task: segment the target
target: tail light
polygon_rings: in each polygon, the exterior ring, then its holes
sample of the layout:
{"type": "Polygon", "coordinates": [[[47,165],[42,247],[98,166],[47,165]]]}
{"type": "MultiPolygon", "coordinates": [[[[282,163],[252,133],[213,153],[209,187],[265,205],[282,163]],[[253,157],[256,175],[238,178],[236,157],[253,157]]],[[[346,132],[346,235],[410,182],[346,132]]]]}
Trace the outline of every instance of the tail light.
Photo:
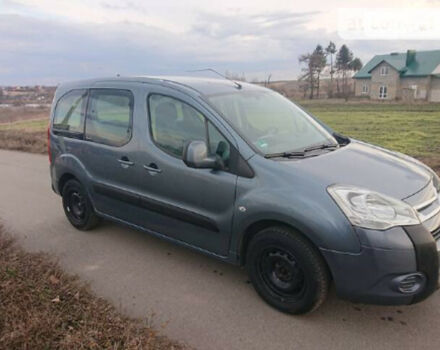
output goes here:
{"type": "Polygon", "coordinates": [[[47,148],[49,160],[50,165],[52,162],[52,157],[50,145],[50,124],[47,130],[47,148]]]}

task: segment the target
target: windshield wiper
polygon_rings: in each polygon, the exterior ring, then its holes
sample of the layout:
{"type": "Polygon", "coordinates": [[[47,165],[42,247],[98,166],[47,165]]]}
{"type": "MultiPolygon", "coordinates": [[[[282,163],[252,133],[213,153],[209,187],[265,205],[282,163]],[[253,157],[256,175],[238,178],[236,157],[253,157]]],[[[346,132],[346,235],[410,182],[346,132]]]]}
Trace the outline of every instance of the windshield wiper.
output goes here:
{"type": "Polygon", "coordinates": [[[312,146],[304,149],[303,152],[308,152],[316,150],[330,149],[334,149],[339,148],[339,145],[331,144],[322,144],[320,145],[312,146]]]}
{"type": "Polygon", "coordinates": [[[307,156],[306,153],[317,150],[328,149],[335,149],[340,147],[338,145],[330,144],[322,144],[320,145],[312,146],[304,149],[300,151],[290,151],[277,153],[267,154],[266,153],[265,158],[282,158],[303,158],[307,156]]]}
{"type": "Polygon", "coordinates": [[[289,152],[283,152],[277,153],[267,154],[263,157],[268,158],[279,158],[283,157],[284,158],[290,158],[301,157],[299,158],[305,157],[305,152],[301,151],[291,151],[289,152]]]}

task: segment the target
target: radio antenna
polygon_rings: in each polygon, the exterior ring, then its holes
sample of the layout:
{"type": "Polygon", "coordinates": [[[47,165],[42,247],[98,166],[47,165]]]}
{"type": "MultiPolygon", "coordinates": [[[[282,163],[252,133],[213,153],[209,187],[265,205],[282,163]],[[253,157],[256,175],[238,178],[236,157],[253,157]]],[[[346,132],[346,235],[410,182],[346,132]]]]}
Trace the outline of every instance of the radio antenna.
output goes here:
{"type": "Polygon", "coordinates": [[[236,81],[232,79],[231,79],[215,70],[211,68],[204,68],[206,69],[189,70],[186,72],[199,72],[208,71],[212,72],[225,79],[230,81],[235,85],[237,89],[241,89],[242,87],[242,85],[236,81]]]}

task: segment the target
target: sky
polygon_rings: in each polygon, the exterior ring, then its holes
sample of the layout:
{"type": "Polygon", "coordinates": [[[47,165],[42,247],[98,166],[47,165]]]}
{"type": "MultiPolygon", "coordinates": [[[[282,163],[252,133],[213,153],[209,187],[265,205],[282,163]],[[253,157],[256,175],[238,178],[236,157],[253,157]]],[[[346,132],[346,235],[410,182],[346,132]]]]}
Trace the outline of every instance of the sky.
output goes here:
{"type": "Polygon", "coordinates": [[[188,73],[192,70],[211,68],[223,73],[228,72],[244,75],[249,80],[265,80],[270,74],[272,80],[296,79],[301,71],[298,58],[301,54],[313,51],[318,43],[326,47],[331,39],[338,47],[344,43],[365,63],[376,54],[405,51],[409,49],[423,50],[440,49],[440,27],[435,27],[440,14],[440,0],[354,0],[350,2],[339,0],[309,0],[305,1],[261,0],[154,0],[0,0],[0,85],[55,85],[65,81],[93,77],[123,75],[190,75],[208,73],[188,73]],[[366,23],[382,32],[366,39],[363,34],[347,35],[347,26],[357,22],[359,16],[366,23]],[[391,31],[389,26],[395,25],[399,14],[403,18],[397,31],[398,37],[386,37],[391,31]],[[373,23],[373,19],[381,18],[391,23],[373,23]]]}

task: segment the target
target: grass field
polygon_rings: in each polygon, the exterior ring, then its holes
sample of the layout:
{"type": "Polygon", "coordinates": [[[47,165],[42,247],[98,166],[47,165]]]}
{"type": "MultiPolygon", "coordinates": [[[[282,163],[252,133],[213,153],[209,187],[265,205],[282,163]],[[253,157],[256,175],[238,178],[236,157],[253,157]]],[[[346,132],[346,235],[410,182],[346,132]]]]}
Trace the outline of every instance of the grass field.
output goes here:
{"type": "MultiPolygon", "coordinates": [[[[368,103],[332,101],[300,101],[299,104],[329,125],[335,130],[343,134],[413,156],[422,160],[440,172],[440,104],[414,104],[410,105],[393,103],[368,103]]],[[[0,148],[8,148],[45,153],[45,148],[47,121],[47,115],[42,115],[43,119],[33,119],[34,115],[29,116],[21,115],[14,118],[15,122],[3,123],[10,119],[10,112],[4,112],[0,110],[0,148]],[[2,113],[8,113],[8,118],[2,118],[2,113]]],[[[27,113],[24,109],[21,113],[27,113]]]]}
{"type": "Polygon", "coordinates": [[[440,172],[440,104],[424,104],[410,105],[388,104],[349,104],[320,103],[307,101],[300,103],[304,108],[342,134],[407,154],[419,158],[440,172]]]}
{"type": "Polygon", "coordinates": [[[48,119],[44,118],[45,119],[32,119],[26,120],[7,123],[0,123],[0,131],[14,130],[18,131],[29,132],[39,131],[43,131],[47,129],[48,123],[48,119]]]}

